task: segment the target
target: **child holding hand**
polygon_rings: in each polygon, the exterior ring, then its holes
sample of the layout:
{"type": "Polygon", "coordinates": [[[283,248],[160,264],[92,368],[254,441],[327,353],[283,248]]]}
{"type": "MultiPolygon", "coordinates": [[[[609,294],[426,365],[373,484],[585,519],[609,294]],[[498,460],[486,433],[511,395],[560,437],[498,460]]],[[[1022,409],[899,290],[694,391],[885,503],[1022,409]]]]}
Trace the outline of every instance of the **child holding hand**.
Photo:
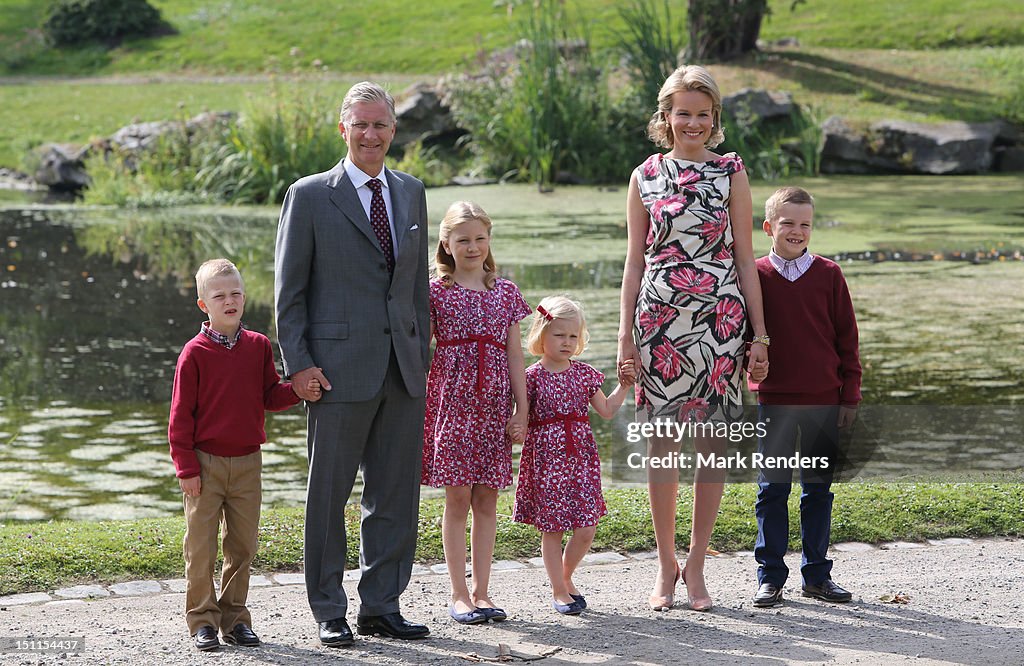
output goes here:
{"type": "MultiPolygon", "coordinates": [[[[223,258],[204,262],[196,273],[197,305],[208,316],[199,333],[184,345],[176,365],[169,418],[168,436],[171,455],[182,492],[186,525],[183,548],[187,586],[185,619],[197,650],[210,651],[219,648],[218,629],[226,642],[248,648],[261,644],[253,629],[251,614],[246,606],[251,564],[257,551],[261,498],[261,446],[266,440],[264,411],[284,411],[300,401],[289,382],[281,382],[275,366],[271,344],[266,336],[242,327],[246,291],[241,274],[233,263],[223,258]],[[218,530],[222,526],[223,565],[219,595],[213,581],[218,550],[218,530]]],[[[320,382],[312,378],[306,386],[315,401],[321,398],[320,382]]]]}
{"type": "Polygon", "coordinates": [[[526,382],[529,405],[529,428],[520,463],[519,481],[515,497],[514,520],[533,525],[542,532],[542,556],[552,589],[554,609],[563,614],[578,615],[588,604],[572,580],[573,573],[591,546],[599,518],[607,512],[601,489],[601,470],[597,447],[588,419],[588,405],[592,405],[603,418],[611,419],[621,406],[636,377],[633,360],[628,359],[619,367],[620,382],[608,397],[600,390],[605,376],[590,365],[571,359],[585,349],[588,336],[583,312],[580,304],[564,297],[547,297],[538,305],[528,337],[528,350],[542,359],[526,370],[526,382]],[[573,532],[563,551],[562,540],[565,531],[573,532]]]}
{"type": "Polygon", "coordinates": [[[437,342],[428,377],[422,481],[426,485],[445,488],[445,507],[442,523],[442,542],[452,587],[449,615],[458,623],[469,624],[505,620],[508,615],[490,600],[488,586],[496,535],[498,491],[512,483],[511,436],[520,440],[526,431],[527,411],[524,365],[519,323],[531,310],[514,283],[498,277],[490,248],[491,220],[478,205],[465,201],[452,203],[440,225],[436,262],[436,278],[430,282],[431,335],[437,342]],[[471,509],[473,514],[471,536],[473,592],[466,586],[466,518],[471,509]]]}

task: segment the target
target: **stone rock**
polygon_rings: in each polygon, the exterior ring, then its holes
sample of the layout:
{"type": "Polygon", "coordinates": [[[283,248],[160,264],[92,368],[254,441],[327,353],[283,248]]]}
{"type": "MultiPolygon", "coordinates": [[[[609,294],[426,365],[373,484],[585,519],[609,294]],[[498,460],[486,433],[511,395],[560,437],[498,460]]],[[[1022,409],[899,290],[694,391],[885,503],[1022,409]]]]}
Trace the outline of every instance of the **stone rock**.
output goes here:
{"type": "Polygon", "coordinates": [[[865,174],[877,170],[871,168],[871,157],[868,151],[866,137],[838,116],[832,116],[825,120],[821,127],[823,138],[820,159],[820,168],[823,173],[846,173],[865,174]]]}
{"type": "Polygon", "coordinates": [[[157,581],[144,581],[140,580],[117,583],[110,586],[109,590],[111,593],[123,596],[141,596],[151,594],[159,594],[162,590],[161,584],[157,581]]]}
{"type": "Polygon", "coordinates": [[[119,129],[110,137],[110,141],[113,146],[122,150],[133,152],[143,151],[153,147],[161,137],[173,131],[180,131],[181,123],[170,121],[154,121],[127,125],[119,129]]]}
{"type": "Polygon", "coordinates": [[[475,186],[493,184],[498,183],[497,179],[489,177],[466,175],[457,175],[452,178],[452,184],[459,186],[475,186]]]}
{"type": "Polygon", "coordinates": [[[746,88],[725,97],[722,99],[723,109],[738,121],[745,124],[785,119],[794,115],[797,111],[792,99],[792,95],[786,92],[780,92],[746,88]]]}
{"type": "Polygon", "coordinates": [[[67,144],[49,143],[39,148],[40,162],[34,176],[36,182],[58,191],[77,191],[89,185],[90,179],[85,169],[84,162],[91,149],[90,145],[78,146],[67,144]]]}
{"type": "Polygon", "coordinates": [[[152,148],[160,138],[170,133],[185,131],[189,137],[198,131],[210,128],[220,124],[226,124],[232,122],[237,118],[237,114],[233,112],[203,112],[184,122],[176,121],[156,121],[130,124],[116,131],[109,140],[112,147],[129,152],[139,152],[152,148]]]}
{"type": "Polygon", "coordinates": [[[1015,172],[1024,171],[1024,146],[1000,146],[995,149],[994,154],[994,161],[993,168],[998,171],[1005,172],[1015,172]]]}
{"type": "Polygon", "coordinates": [[[992,164],[992,149],[999,130],[997,123],[969,123],[957,121],[937,124],[928,124],[905,121],[883,120],[872,126],[872,132],[881,143],[877,154],[891,160],[905,171],[938,175],[979,173],[988,171],[992,164]]]}
{"type": "Polygon", "coordinates": [[[954,122],[931,124],[892,120],[885,120],[874,124],[866,131],[858,131],[838,117],[831,117],[822,124],[823,140],[821,155],[821,172],[826,173],[917,173],[941,175],[979,173],[992,169],[996,138],[1005,134],[1009,141],[1010,134],[998,122],[976,123],[954,122]]]}
{"type": "Polygon", "coordinates": [[[203,129],[222,124],[225,125],[233,123],[237,120],[238,114],[232,111],[209,111],[201,113],[186,121],[186,130],[191,134],[198,130],[203,129]]]}
{"type": "Polygon", "coordinates": [[[444,104],[439,93],[435,87],[425,83],[419,83],[413,85],[403,93],[403,100],[396,108],[397,130],[393,143],[400,147],[418,140],[429,140],[433,141],[454,139],[463,133],[456,125],[448,106],[444,104]]]}

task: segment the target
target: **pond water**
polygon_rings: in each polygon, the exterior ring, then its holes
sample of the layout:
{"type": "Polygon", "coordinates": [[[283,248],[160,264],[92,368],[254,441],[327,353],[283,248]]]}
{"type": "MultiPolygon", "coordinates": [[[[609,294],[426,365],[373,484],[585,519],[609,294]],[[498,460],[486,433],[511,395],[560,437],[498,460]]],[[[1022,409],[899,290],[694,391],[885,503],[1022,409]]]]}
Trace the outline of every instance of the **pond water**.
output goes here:
{"type": "MultiPolygon", "coordinates": [[[[180,495],[166,447],[167,410],[175,362],[180,348],[197,330],[204,316],[196,307],[192,274],[201,261],[214,256],[231,256],[246,277],[248,300],[244,321],[251,328],[272,335],[272,278],[276,210],[166,210],[146,213],[61,207],[0,208],[0,520],[130,518],[169,515],[180,511],[180,495]]],[[[845,263],[858,311],[865,373],[862,440],[877,448],[884,432],[906,429],[898,438],[904,447],[876,457],[878,470],[901,474],[924,457],[934,460],[931,469],[954,478],[962,471],[1010,473],[1021,480],[1020,438],[1023,397],[1019,368],[1024,330],[1018,299],[1024,285],[1024,263],[1011,261],[978,265],[942,261],[916,264],[845,263]]],[[[549,262],[550,228],[538,221],[503,232],[503,271],[520,285],[531,304],[552,292],[570,291],[586,304],[593,341],[583,359],[606,371],[614,366],[621,260],[583,250],[565,263],[549,262]]],[[[267,417],[268,442],[264,447],[264,499],[266,506],[302,504],[305,484],[305,422],[301,407],[267,417]]],[[[636,446],[627,444],[628,408],[612,422],[594,420],[609,483],[642,481],[643,476],[621,464],[636,446]]],[[[596,224],[573,231],[584,247],[589,237],[603,249],[625,231],[612,224],[596,224]]]]}

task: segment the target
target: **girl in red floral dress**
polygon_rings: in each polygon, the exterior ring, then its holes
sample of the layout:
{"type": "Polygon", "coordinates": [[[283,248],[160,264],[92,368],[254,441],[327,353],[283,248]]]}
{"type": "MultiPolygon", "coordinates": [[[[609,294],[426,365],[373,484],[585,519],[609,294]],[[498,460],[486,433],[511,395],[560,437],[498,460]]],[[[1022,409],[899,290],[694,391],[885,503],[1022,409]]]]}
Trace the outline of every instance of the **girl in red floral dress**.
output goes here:
{"type": "Polygon", "coordinates": [[[586,606],[586,600],[573,583],[572,575],[593,541],[598,519],[607,512],[601,489],[601,470],[596,443],[587,417],[589,404],[604,418],[611,419],[621,406],[636,377],[632,361],[625,361],[620,373],[623,378],[609,396],[601,391],[604,375],[589,365],[571,359],[584,350],[588,337],[583,312],[579,304],[565,297],[547,297],[538,305],[528,337],[529,352],[542,358],[526,370],[527,395],[529,402],[529,429],[520,462],[519,480],[515,498],[514,521],[535,525],[542,533],[542,555],[552,589],[554,609],[563,614],[579,614],[586,606]],[[571,530],[573,534],[562,550],[563,533],[571,530]]]}
{"type": "Polygon", "coordinates": [[[441,223],[435,261],[436,277],[430,282],[431,334],[437,344],[428,376],[422,484],[445,488],[446,501],[442,524],[443,547],[452,587],[449,615],[460,624],[506,620],[507,614],[493,604],[487,592],[496,534],[496,504],[499,490],[512,483],[511,441],[521,441],[526,434],[527,410],[524,365],[519,322],[531,312],[515,284],[498,276],[490,247],[491,220],[478,205],[465,201],[452,203],[441,223]],[[466,529],[469,510],[471,515],[472,594],[466,584],[466,529]]]}

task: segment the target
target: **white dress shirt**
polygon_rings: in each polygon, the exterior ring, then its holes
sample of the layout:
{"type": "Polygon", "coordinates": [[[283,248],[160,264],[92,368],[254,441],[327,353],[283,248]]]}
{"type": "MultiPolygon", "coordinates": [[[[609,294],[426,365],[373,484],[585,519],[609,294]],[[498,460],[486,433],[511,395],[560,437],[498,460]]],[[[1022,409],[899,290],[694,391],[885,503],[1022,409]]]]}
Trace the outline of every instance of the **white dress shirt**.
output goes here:
{"type": "Polygon", "coordinates": [[[794,260],[786,260],[779,255],[772,249],[769,255],[769,259],[775,269],[785,278],[791,282],[795,281],[808,271],[813,262],[815,256],[805,249],[803,253],[794,260]]]}
{"type": "Polygon", "coordinates": [[[383,167],[377,176],[368,175],[360,169],[346,157],[344,161],[344,168],[358,195],[368,221],[371,217],[370,211],[373,192],[366,184],[373,178],[379,179],[383,186],[381,191],[385,204],[392,237],[392,249],[397,261],[397,236],[395,232],[394,217],[389,185],[383,167]]]}

